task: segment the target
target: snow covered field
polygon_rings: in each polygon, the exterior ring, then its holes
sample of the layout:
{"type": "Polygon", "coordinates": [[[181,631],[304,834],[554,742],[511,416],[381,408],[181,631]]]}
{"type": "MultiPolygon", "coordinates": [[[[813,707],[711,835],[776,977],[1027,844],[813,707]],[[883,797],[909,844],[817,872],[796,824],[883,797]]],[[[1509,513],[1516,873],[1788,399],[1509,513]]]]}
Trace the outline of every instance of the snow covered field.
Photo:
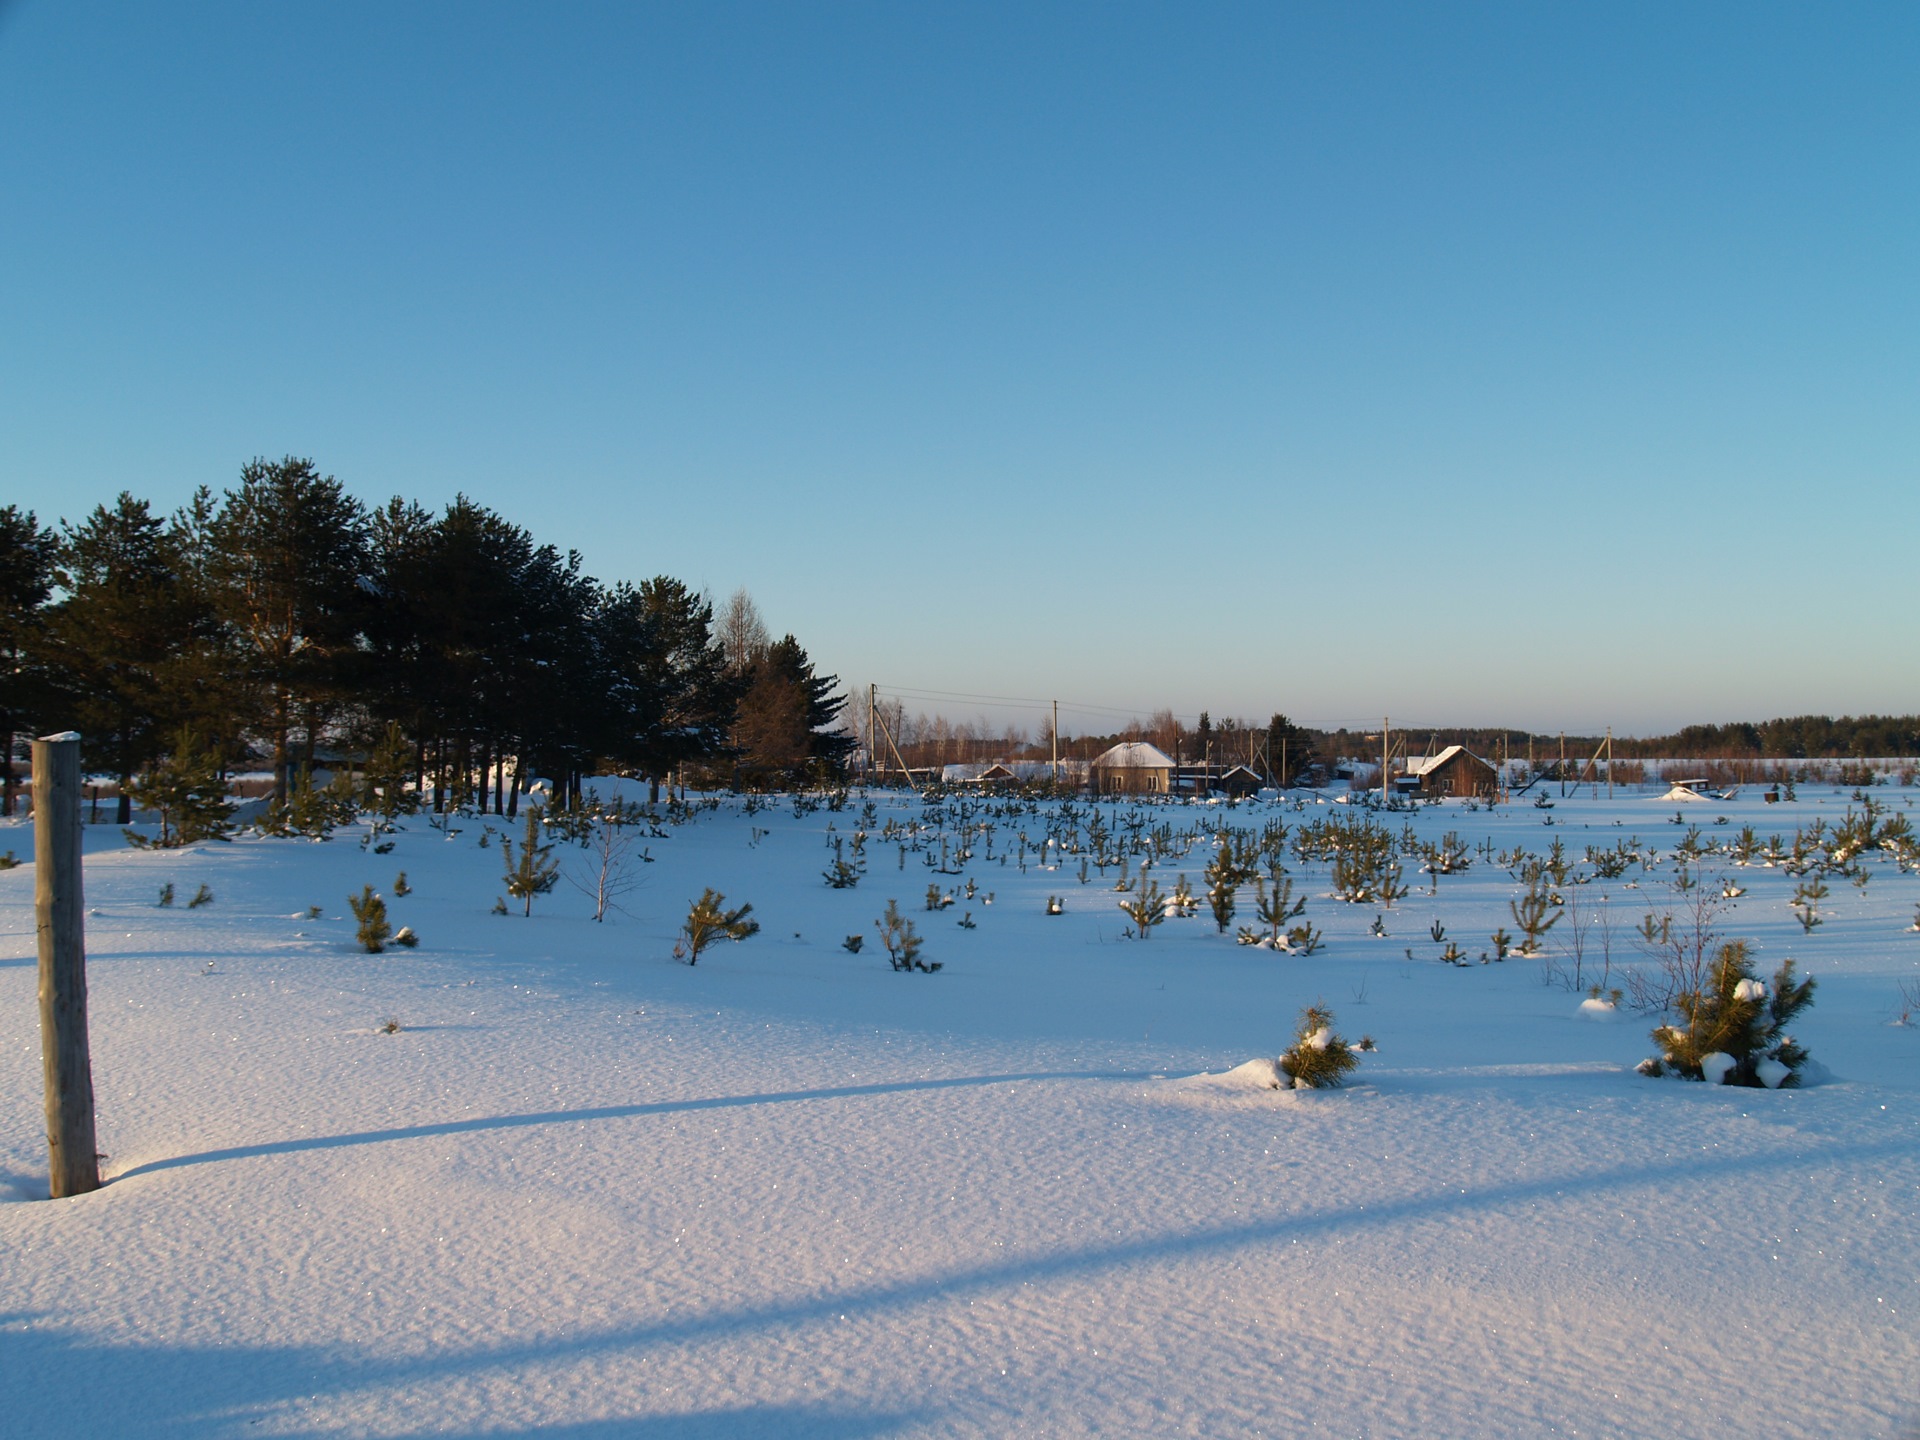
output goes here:
{"type": "MultiPolygon", "coordinates": [[[[1920,1028],[1894,1025],[1902,981],[1920,982],[1919,877],[1876,855],[1864,891],[1838,875],[1809,934],[1788,907],[1797,879],[1716,853],[1693,868],[1747,887],[1718,923],[1754,943],[1763,975],[1791,954],[1820,984],[1797,1034],[1827,1071],[1803,1090],[1759,1091],[1641,1078],[1651,1017],[1593,1017],[1532,958],[1477,963],[1523,887],[1482,851],[1437,889],[1404,858],[1408,894],[1389,908],[1333,900],[1327,865],[1286,859],[1326,945],[1310,957],[1239,945],[1200,912],[1126,941],[1114,869],[1020,867],[1053,811],[975,814],[994,834],[962,867],[948,805],[949,875],[878,834],[923,815],[912,798],[878,797],[859,885],[832,890],[820,875],[860,823],[858,795],[841,811],[723,806],[646,838],[640,885],[602,925],[570,885],[499,917],[501,821],[406,822],[389,855],[364,850],[353,827],[326,843],[251,838],[171,852],[132,851],[108,825],[86,837],[93,1044],[107,1187],[69,1202],[45,1196],[30,865],[0,876],[0,1430],[9,1436],[528,1435],[607,1437],[960,1435],[1913,1436],[1920,1421],[1920,1028]],[[1346,1091],[1280,1092],[1244,1062],[1275,1056],[1315,999],[1379,1044],[1346,1091]],[[753,904],[763,932],[677,965],[674,932],[705,885],[753,904]],[[423,940],[418,951],[360,952],[344,898],[370,882],[423,940]],[[939,974],[891,973],[872,925],[890,897],[918,924],[939,974]],[[962,892],[950,910],[925,911],[927,883],[962,892]],[[1471,963],[1440,964],[1436,922],[1471,963]]],[[[1630,937],[1644,912],[1673,906],[1674,803],[1579,793],[1553,807],[1420,807],[1416,835],[1568,855],[1636,839],[1662,858],[1573,889],[1612,916],[1614,973],[1642,963],[1630,937]]],[[[1840,819],[1848,794],[1806,787],[1795,804],[1763,805],[1757,793],[1685,807],[1706,843],[1840,819]]],[[[1304,826],[1350,806],[1139,806],[1145,828],[1304,826]]],[[[1152,874],[1202,891],[1211,843],[1177,841],[1152,874]]],[[[0,829],[0,852],[33,853],[25,825],[0,829]]],[[[1129,805],[1103,805],[1104,824],[1123,840],[1129,805]]],[[[1563,919],[1545,945],[1564,966],[1571,928],[1563,919]]],[[[1913,791],[1874,792],[1903,815],[1913,791]]]]}

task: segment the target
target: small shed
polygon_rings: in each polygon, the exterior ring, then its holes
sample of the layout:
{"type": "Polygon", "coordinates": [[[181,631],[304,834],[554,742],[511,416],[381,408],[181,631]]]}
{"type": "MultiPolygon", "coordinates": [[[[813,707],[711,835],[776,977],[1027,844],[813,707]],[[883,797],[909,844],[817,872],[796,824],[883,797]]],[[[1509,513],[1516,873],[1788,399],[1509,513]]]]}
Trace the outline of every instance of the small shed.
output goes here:
{"type": "Polygon", "coordinates": [[[1254,771],[1244,764],[1235,764],[1228,768],[1214,779],[1213,787],[1216,792],[1239,798],[1257,793],[1266,782],[1254,771]]]}
{"type": "Polygon", "coordinates": [[[1156,746],[1146,742],[1125,742],[1112,747],[1093,760],[1090,767],[1093,791],[1100,794],[1169,794],[1176,763],[1156,746]]]}
{"type": "Polygon", "coordinates": [[[1482,798],[1496,794],[1500,778],[1496,767],[1458,745],[1450,745],[1432,758],[1414,762],[1408,769],[1419,777],[1421,794],[1428,797],[1482,798]]]}

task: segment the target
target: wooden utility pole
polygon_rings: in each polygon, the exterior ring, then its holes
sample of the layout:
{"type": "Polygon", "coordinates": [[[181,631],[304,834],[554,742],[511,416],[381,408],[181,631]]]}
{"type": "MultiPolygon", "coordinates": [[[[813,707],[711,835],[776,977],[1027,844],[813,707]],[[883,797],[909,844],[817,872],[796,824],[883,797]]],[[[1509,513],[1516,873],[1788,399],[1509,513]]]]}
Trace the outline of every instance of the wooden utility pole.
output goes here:
{"type": "Polygon", "coordinates": [[[1607,791],[1609,800],[1613,799],[1613,784],[1611,771],[1613,762],[1613,755],[1611,729],[1610,725],[1606,727],[1607,791]]]}
{"type": "Polygon", "coordinates": [[[1058,704],[1057,699],[1052,702],[1051,753],[1051,779],[1054,786],[1058,786],[1058,744],[1059,740],[1058,723],[1058,704]]]}
{"type": "Polygon", "coordinates": [[[1388,796],[1389,733],[1389,725],[1390,717],[1383,717],[1381,800],[1383,805],[1387,802],[1388,796]]]}
{"type": "Polygon", "coordinates": [[[51,1198],[60,1199],[100,1188],[86,1002],[80,801],[80,735],[66,732],[35,740],[32,747],[35,848],[35,909],[38,946],[38,997],[41,1023],[51,1198]]]}
{"type": "Polygon", "coordinates": [[[871,786],[874,782],[874,773],[877,760],[875,725],[877,686],[870,683],[869,692],[869,718],[867,756],[867,783],[871,786]]]}
{"type": "Polygon", "coordinates": [[[1560,784],[1560,793],[1563,798],[1566,793],[1566,784],[1565,765],[1566,759],[1564,729],[1560,733],[1559,760],[1558,765],[1560,784]]]}

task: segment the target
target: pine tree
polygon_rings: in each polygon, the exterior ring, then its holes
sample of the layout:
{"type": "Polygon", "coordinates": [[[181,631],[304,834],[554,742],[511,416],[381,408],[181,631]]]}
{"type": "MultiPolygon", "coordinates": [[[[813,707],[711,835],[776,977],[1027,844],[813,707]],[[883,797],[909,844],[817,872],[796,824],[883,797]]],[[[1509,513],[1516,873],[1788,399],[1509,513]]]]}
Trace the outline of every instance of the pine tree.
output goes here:
{"type": "MultiPolygon", "coordinates": [[[[192,731],[184,729],[176,734],[170,752],[146,771],[131,787],[131,800],[141,808],[159,812],[161,831],[154,848],[170,848],[209,839],[223,841],[231,839],[233,805],[217,754],[203,747],[192,731]]],[[[146,839],[128,830],[127,839],[138,847],[148,845],[146,839]]]]}
{"type": "Polygon", "coordinates": [[[1655,1075],[1674,1073],[1689,1079],[1754,1087],[1785,1088],[1797,1085],[1808,1054],[1784,1029],[1789,1023],[1812,1004],[1815,979],[1797,980],[1793,960],[1786,958],[1769,987],[1755,976],[1749,946],[1735,939],[1721,944],[1710,967],[1707,988],[1678,995],[1673,1005],[1684,1024],[1657,1026],[1652,1035],[1664,1052],[1662,1057],[1641,1062],[1641,1073],[1655,1075]]]}
{"type": "Polygon", "coordinates": [[[254,719],[273,741],[274,804],[287,803],[291,733],[304,718],[307,762],[311,765],[318,718],[328,700],[336,700],[350,664],[358,659],[354,646],[371,599],[360,583],[367,573],[365,509],[331,476],[321,476],[310,460],[290,456],[274,463],[259,457],[243,467],[239,487],[228,493],[208,533],[209,575],[215,605],[243,649],[256,700],[254,719]]]}
{"type": "Polygon", "coordinates": [[[559,864],[551,860],[552,843],[541,844],[542,809],[534,806],[526,814],[525,829],[517,854],[512,839],[503,836],[501,841],[508,894],[524,901],[524,915],[530,917],[533,896],[551,891],[559,875],[559,864]]]}
{"type": "MultiPolygon", "coordinates": [[[[1301,1014],[1294,1044],[1276,1060],[1276,1069],[1293,1089],[1338,1088],[1359,1063],[1353,1047],[1332,1031],[1334,1016],[1330,1009],[1320,1005],[1306,1007],[1301,1014]]],[[[1370,1042],[1363,1039],[1360,1049],[1371,1048],[1370,1042]]]]}
{"type": "Polygon", "coordinates": [[[358,924],[355,936],[368,953],[381,953],[392,933],[384,900],[374,892],[371,885],[365,885],[359,895],[348,895],[349,906],[358,924]]]}
{"type": "Polygon", "coordinates": [[[9,505],[0,508],[0,814],[10,818],[15,812],[17,781],[14,765],[15,738],[34,709],[40,690],[39,677],[27,661],[40,635],[44,619],[42,611],[50,595],[58,547],[55,531],[40,526],[34,514],[9,505]]]}
{"type": "Polygon", "coordinates": [[[683,955],[689,965],[697,965],[700,954],[714,942],[722,938],[739,942],[759,932],[759,922],[748,919],[753,907],[749,902],[730,910],[724,908],[725,895],[706,887],[700,899],[692,904],[683,929],[683,943],[676,947],[676,955],[683,955]]]}

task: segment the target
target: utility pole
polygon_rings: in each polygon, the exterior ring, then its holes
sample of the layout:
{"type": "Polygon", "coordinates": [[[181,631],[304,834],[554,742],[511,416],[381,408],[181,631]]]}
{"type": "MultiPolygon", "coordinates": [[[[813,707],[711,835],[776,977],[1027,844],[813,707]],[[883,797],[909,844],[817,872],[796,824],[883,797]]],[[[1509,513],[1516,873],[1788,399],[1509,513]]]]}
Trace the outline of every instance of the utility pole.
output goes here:
{"type": "Polygon", "coordinates": [[[80,800],[80,736],[73,731],[36,739],[32,744],[35,851],[35,912],[38,947],[38,996],[42,1037],[46,1129],[49,1149],[51,1199],[61,1199],[100,1188],[89,1043],[85,969],[80,800]]]}
{"type": "Polygon", "coordinates": [[[1566,758],[1564,729],[1559,734],[1560,741],[1559,748],[1559,761],[1558,766],[1560,782],[1560,793],[1563,798],[1566,792],[1565,762],[1566,758]]]}
{"type": "Polygon", "coordinates": [[[867,756],[867,784],[874,784],[874,772],[877,759],[877,750],[875,744],[875,718],[877,686],[870,683],[869,692],[869,718],[867,756]]]}
{"type": "Polygon", "coordinates": [[[1388,795],[1389,734],[1389,725],[1390,717],[1383,716],[1381,799],[1383,805],[1387,803],[1388,795]]]}
{"type": "Polygon", "coordinates": [[[1059,733],[1058,728],[1058,699],[1052,701],[1051,753],[1051,778],[1054,786],[1058,786],[1059,733]]]}
{"type": "Polygon", "coordinates": [[[1606,731],[1607,781],[1607,791],[1609,800],[1613,799],[1613,784],[1611,770],[1613,758],[1611,726],[1607,725],[1606,731]]]}

